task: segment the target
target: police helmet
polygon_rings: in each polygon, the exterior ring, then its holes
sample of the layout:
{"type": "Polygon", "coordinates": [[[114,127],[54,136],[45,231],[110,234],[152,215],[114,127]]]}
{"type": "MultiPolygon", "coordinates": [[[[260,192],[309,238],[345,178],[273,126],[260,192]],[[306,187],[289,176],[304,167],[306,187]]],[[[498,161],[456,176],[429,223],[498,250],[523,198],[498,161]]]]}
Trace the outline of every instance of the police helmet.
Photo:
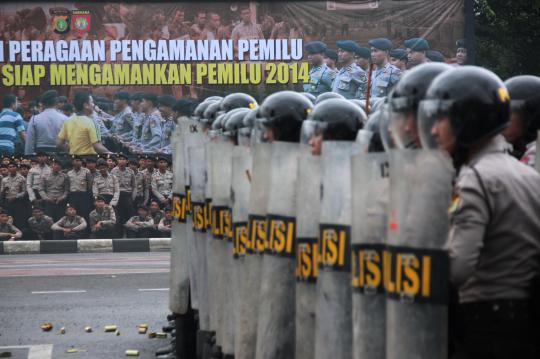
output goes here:
{"type": "Polygon", "coordinates": [[[221,110],[227,112],[233,109],[238,108],[249,108],[251,109],[257,107],[257,101],[251,96],[247,94],[243,93],[235,93],[227,95],[222,101],[221,104],[221,110]]]}
{"type": "Polygon", "coordinates": [[[268,96],[257,111],[256,126],[258,133],[258,138],[264,141],[270,141],[272,140],[290,142],[299,142],[302,122],[305,120],[312,109],[312,103],[304,96],[296,92],[290,91],[281,91],[268,96]],[[267,136],[269,130],[271,130],[273,138],[267,136]]]}
{"type": "Polygon", "coordinates": [[[423,147],[430,148],[438,147],[436,141],[431,135],[431,131],[436,120],[442,116],[448,117],[455,140],[456,148],[453,154],[455,164],[461,165],[468,148],[501,132],[507,127],[509,121],[510,107],[510,98],[507,88],[499,77],[489,70],[474,66],[464,66],[443,73],[436,77],[428,88],[425,99],[420,102],[418,114],[420,127],[420,138],[423,147]],[[456,156],[462,157],[457,160],[456,156]]]}
{"type": "Polygon", "coordinates": [[[415,67],[406,73],[398,83],[390,94],[388,98],[390,114],[384,114],[389,117],[392,135],[396,143],[399,148],[416,148],[420,147],[417,125],[416,113],[418,109],[419,102],[423,100],[429,86],[436,77],[442,73],[451,69],[451,66],[443,63],[429,63],[415,67]]]}
{"type": "Polygon", "coordinates": [[[329,99],[317,105],[316,105],[306,121],[302,123],[302,136],[301,141],[306,144],[312,136],[322,135],[324,140],[333,141],[354,141],[358,132],[362,127],[367,118],[365,112],[356,105],[344,99],[329,99]]]}
{"type": "Polygon", "coordinates": [[[338,93],[332,92],[325,92],[317,96],[315,103],[315,105],[316,105],[328,99],[333,98],[341,99],[345,99],[345,97],[338,93]]]}
{"type": "Polygon", "coordinates": [[[510,97],[510,107],[512,112],[519,113],[521,116],[522,125],[524,132],[524,136],[523,140],[527,143],[531,142],[537,137],[537,133],[540,128],[540,77],[529,75],[522,75],[513,77],[505,81],[510,97]]]}
{"type": "Polygon", "coordinates": [[[302,92],[301,95],[305,96],[307,98],[314,104],[316,100],[316,98],[313,94],[306,92],[302,92]]]}

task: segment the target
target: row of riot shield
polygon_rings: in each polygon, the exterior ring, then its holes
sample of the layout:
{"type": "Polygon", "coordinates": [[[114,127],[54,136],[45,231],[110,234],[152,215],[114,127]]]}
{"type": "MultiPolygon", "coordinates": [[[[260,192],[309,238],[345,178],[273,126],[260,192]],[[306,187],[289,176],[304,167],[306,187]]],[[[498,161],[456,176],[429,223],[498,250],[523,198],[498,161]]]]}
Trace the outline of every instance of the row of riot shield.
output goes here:
{"type": "Polygon", "coordinates": [[[287,142],[257,143],[250,147],[238,146],[218,137],[208,138],[195,121],[184,120],[177,128],[174,138],[174,213],[177,219],[172,231],[170,310],[180,314],[191,308],[197,310],[201,345],[198,351],[199,357],[206,358],[222,355],[239,359],[304,358],[447,358],[447,327],[448,257],[444,249],[449,225],[447,211],[450,202],[453,172],[450,162],[440,152],[424,150],[394,150],[389,153],[365,153],[353,142],[323,142],[322,156],[313,156],[307,146],[287,142]]]}

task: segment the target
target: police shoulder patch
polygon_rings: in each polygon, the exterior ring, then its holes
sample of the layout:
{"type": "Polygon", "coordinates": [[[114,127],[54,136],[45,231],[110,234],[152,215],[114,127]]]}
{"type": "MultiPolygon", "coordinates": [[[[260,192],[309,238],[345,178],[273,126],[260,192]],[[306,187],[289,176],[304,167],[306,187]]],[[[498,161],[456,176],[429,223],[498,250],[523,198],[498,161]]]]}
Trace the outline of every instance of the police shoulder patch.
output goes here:
{"type": "Polygon", "coordinates": [[[448,210],[448,213],[451,214],[455,213],[457,211],[461,208],[461,205],[462,201],[460,196],[456,194],[456,195],[453,196],[452,202],[448,210]]]}

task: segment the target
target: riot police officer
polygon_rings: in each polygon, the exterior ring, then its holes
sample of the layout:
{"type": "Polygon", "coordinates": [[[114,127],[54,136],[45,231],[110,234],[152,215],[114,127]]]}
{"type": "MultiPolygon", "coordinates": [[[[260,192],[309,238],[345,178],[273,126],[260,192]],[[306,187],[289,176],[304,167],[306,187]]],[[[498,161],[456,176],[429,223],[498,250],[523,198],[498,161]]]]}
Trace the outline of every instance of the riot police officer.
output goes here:
{"type": "Polygon", "coordinates": [[[412,69],[406,73],[390,95],[388,99],[390,114],[390,119],[391,131],[394,141],[399,148],[420,148],[420,142],[417,117],[418,104],[423,99],[430,84],[438,75],[447,70],[451,69],[451,65],[432,63],[412,69]]]}
{"type": "Polygon", "coordinates": [[[308,60],[312,66],[309,72],[309,82],[304,85],[304,92],[317,96],[322,93],[332,91],[332,84],[336,76],[335,72],[331,71],[324,62],[323,54],[327,47],[323,42],[317,41],[313,41],[306,44],[305,49],[308,54],[308,60]]]}
{"type": "Polygon", "coordinates": [[[309,117],[302,125],[302,131],[301,142],[311,145],[313,155],[321,155],[322,141],[354,141],[358,132],[363,126],[363,124],[367,119],[365,112],[359,107],[349,101],[342,99],[329,99],[315,106],[309,117]]]}
{"type": "Polygon", "coordinates": [[[535,76],[527,75],[523,75],[510,78],[505,82],[511,99],[510,104],[511,111],[510,124],[503,134],[507,140],[513,145],[512,155],[523,162],[531,166],[535,167],[536,147],[536,141],[537,133],[540,128],[540,78],[535,76]]]}
{"type": "Polygon", "coordinates": [[[312,109],[312,104],[307,98],[298,93],[290,91],[282,91],[271,95],[266,98],[260,107],[257,112],[255,135],[258,139],[264,142],[282,141],[287,142],[299,142],[302,123],[305,120],[312,109]]]}
{"type": "Polygon", "coordinates": [[[504,83],[493,72],[477,67],[465,66],[441,74],[431,84],[419,108],[421,127],[429,130],[421,131],[422,145],[427,147],[433,144],[429,137],[433,136],[437,147],[450,155],[458,174],[454,189],[454,198],[450,208],[451,226],[447,243],[450,260],[450,274],[452,283],[458,288],[460,326],[457,349],[469,358],[530,358],[533,344],[532,291],[533,280],[540,272],[538,257],[540,253],[540,222],[537,217],[540,212],[540,198],[530,193],[540,193],[540,174],[504,152],[505,140],[500,134],[508,125],[510,109],[510,98],[504,83]]]}

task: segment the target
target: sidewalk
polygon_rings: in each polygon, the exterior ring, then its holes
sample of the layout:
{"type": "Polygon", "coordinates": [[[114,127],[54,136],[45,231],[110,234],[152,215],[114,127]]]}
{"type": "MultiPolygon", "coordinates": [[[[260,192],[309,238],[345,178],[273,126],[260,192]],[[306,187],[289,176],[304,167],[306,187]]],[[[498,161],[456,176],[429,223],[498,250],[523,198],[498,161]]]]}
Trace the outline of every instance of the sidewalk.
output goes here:
{"type": "Polygon", "coordinates": [[[5,254],[20,254],[61,253],[92,253],[115,252],[145,252],[170,251],[170,238],[123,238],[121,239],[97,239],[65,240],[33,241],[6,241],[0,242],[0,255],[5,254]]]}

